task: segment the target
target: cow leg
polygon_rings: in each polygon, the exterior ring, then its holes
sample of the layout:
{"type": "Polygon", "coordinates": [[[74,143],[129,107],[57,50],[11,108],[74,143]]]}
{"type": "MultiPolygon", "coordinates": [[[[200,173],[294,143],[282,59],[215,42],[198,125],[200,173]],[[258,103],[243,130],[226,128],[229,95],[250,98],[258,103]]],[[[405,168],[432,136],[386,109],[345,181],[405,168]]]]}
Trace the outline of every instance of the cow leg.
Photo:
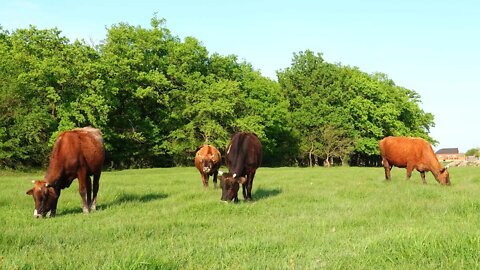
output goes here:
{"type": "Polygon", "coordinates": [[[426,184],[425,176],[425,172],[423,171],[420,172],[420,173],[422,180],[423,184],[426,184]]]}
{"type": "Polygon", "coordinates": [[[89,175],[87,175],[86,178],[86,183],[85,181],[86,187],[87,205],[88,209],[90,209],[92,200],[92,186],[91,179],[89,175]]]}
{"type": "Polygon", "coordinates": [[[407,165],[406,169],[407,171],[406,176],[406,180],[409,180],[411,177],[413,169],[414,169],[413,166],[412,166],[408,164],[407,165]]]}
{"type": "Polygon", "coordinates": [[[247,196],[246,200],[248,201],[252,201],[253,199],[251,193],[252,188],[253,186],[253,182],[255,174],[255,172],[248,174],[247,179],[247,196]]]}
{"type": "Polygon", "coordinates": [[[390,166],[390,165],[386,159],[383,159],[383,163],[385,172],[385,179],[387,180],[391,180],[391,172],[392,166],[390,166]]]}
{"type": "Polygon", "coordinates": [[[202,173],[201,176],[202,180],[202,184],[205,190],[208,186],[208,176],[206,174],[202,173]]]}
{"type": "Polygon", "coordinates": [[[235,202],[233,203],[238,203],[239,199],[238,201],[238,194],[236,194],[233,200],[235,202]]]}
{"type": "Polygon", "coordinates": [[[95,211],[96,209],[97,199],[97,195],[99,188],[99,181],[101,173],[99,172],[98,174],[94,174],[93,177],[93,195],[91,207],[91,211],[95,211]]]}
{"type": "Polygon", "coordinates": [[[248,201],[246,200],[248,200],[247,188],[247,184],[250,178],[249,177],[247,173],[246,180],[242,185],[242,192],[244,200],[248,201]]]}
{"type": "MultiPolygon", "coordinates": [[[[87,192],[86,187],[87,175],[86,170],[81,170],[78,172],[79,192],[79,193],[82,199],[82,205],[83,213],[89,213],[89,210],[86,197],[87,192]]],[[[88,181],[90,181],[89,178],[88,181]]]]}
{"type": "Polygon", "coordinates": [[[56,216],[56,212],[58,200],[60,196],[61,190],[61,188],[57,187],[55,187],[55,191],[57,196],[57,198],[54,202],[50,213],[50,217],[54,217],[56,216]]]}
{"type": "Polygon", "coordinates": [[[214,189],[217,189],[217,181],[218,171],[216,171],[213,173],[213,177],[214,189]]]}

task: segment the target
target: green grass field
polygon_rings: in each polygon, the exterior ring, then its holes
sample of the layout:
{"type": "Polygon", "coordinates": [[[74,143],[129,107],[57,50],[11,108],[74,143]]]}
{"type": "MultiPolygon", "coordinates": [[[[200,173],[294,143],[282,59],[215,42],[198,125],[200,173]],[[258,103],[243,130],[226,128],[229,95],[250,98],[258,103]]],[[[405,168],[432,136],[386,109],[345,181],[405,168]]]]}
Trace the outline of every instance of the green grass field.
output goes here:
{"type": "Polygon", "coordinates": [[[43,174],[3,173],[0,177],[0,263],[1,269],[335,269],[479,269],[480,262],[480,168],[450,168],[452,187],[440,186],[428,172],[426,185],[421,184],[419,173],[414,173],[410,181],[405,181],[405,170],[393,169],[391,182],[385,182],[383,168],[259,168],[253,187],[254,203],[245,203],[241,194],[239,204],[228,204],[220,202],[221,190],[214,190],[210,180],[210,189],[204,192],[197,170],[188,168],[128,170],[104,173],[101,178],[97,212],[86,215],[82,213],[77,181],[61,194],[56,218],[33,219],[33,198],[24,194],[32,185],[30,181],[39,178],[43,174]]]}

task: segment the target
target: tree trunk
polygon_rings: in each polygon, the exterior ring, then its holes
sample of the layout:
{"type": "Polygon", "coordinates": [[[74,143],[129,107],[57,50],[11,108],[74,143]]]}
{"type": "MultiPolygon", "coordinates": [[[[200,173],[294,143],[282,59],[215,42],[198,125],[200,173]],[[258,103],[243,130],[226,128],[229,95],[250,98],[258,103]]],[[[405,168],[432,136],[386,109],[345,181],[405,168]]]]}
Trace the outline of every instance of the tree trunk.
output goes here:
{"type": "Polygon", "coordinates": [[[310,150],[309,155],[309,167],[313,167],[312,164],[312,153],[310,150]]]}
{"type": "Polygon", "coordinates": [[[340,157],[341,162],[342,166],[346,166],[346,158],[348,157],[344,156],[342,157],[340,157]]]}
{"type": "Polygon", "coordinates": [[[313,143],[312,143],[309,153],[309,166],[312,167],[313,167],[313,162],[312,157],[314,148],[313,143]]]}
{"type": "Polygon", "coordinates": [[[329,157],[327,155],[327,157],[324,161],[324,167],[330,167],[329,157]]]}

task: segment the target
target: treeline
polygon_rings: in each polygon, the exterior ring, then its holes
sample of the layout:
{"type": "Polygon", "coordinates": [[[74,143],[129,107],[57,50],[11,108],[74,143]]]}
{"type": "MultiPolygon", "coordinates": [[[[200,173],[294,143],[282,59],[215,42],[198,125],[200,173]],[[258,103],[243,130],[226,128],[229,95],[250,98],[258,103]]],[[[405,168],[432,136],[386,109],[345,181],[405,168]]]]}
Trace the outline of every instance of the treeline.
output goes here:
{"type": "Polygon", "coordinates": [[[90,46],[83,41],[70,42],[58,29],[41,30],[33,27],[11,31],[0,28],[0,144],[0,167],[14,168],[44,166],[48,160],[53,142],[60,131],[89,125],[103,130],[107,153],[106,167],[118,168],[192,165],[195,150],[202,144],[211,143],[223,151],[232,133],[236,131],[256,132],[264,146],[264,166],[271,166],[328,164],[334,162],[367,165],[378,158],[377,141],[386,135],[408,135],[428,138],[429,128],[434,125],[432,114],[423,112],[419,107],[420,97],[416,92],[397,86],[383,74],[367,74],[355,68],[325,62],[320,54],[307,51],[294,54],[291,66],[277,72],[278,82],[265,78],[247,62],[239,61],[235,55],[224,56],[210,52],[196,39],[190,36],[182,40],[168,30],[163,19],[153,18],[149,29],[120,23],[109,28],[106,39],[100,45],[90,46]]]}

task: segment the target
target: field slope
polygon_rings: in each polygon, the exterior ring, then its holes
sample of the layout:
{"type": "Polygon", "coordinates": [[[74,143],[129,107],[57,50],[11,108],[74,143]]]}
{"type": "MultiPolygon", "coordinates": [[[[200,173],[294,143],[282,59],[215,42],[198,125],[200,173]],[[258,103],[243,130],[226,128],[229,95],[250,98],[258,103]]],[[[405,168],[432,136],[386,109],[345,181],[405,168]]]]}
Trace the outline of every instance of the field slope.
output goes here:
{"type": "Polygon", "coordinates": [[[480,168],[450,168],[452,186],[446,187],[438,185],[431,174],[427,174],[427,185],[422,185],[419,174],[415,172],[410,181],[405,181],[405,170],[396,169],[392,171],[392,181],[385,182],[382,168],[259,168],[253,189],[254,203],[225,204],[220,202],[221,190],[213,190],[213,184],[207,191],[203,191],[199,174],[193,168],[180,168],[129,170],[104,173],[100,182],[99,210],[89,215],[82,214],[77,181],[60,196],[57,218],[34,220],[33,215],[33,199],[24,193],[31,187],[31,180],[42,176],[16,173],[0,175],[0,264],[3,269],[331,269],[478,269],[480,265],[480,168]]]}

